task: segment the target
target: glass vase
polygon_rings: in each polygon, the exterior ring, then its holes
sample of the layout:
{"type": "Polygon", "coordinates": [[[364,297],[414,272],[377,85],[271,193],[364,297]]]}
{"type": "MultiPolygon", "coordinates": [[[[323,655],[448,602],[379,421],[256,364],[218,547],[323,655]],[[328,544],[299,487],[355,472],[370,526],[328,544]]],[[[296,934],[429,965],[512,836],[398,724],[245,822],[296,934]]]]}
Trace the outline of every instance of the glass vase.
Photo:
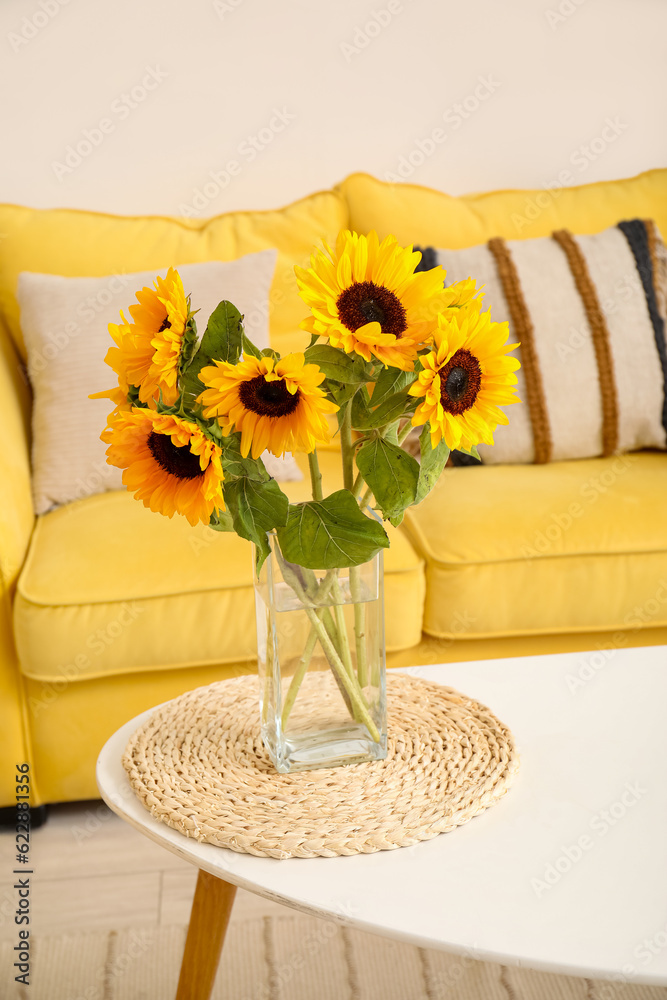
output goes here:
{"type": "Polygon", "coordinates": [[[255,583],[261,730],[263,741],[278,772],[286,773],[383,759],[386,755],[386,705],[383,576],[382,552],[365,564],[351,569],[311,570],[284,560],[275,532],[268,535],[270,552],[255,583]]]}

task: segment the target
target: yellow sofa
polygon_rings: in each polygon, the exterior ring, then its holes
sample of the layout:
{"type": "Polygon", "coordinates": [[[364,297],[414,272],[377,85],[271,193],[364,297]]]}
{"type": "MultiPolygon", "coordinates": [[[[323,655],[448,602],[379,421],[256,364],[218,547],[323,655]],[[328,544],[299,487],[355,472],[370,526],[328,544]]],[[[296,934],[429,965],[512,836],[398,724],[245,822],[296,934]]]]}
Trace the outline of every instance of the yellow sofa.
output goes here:
{"type": "MultiPolygon", "coordinates": [[[[267,247],[278,247],[278,263],[269,301],[272,344],[283,352],[303,344],[298,325],[304,313],[293,282],[293,265],[306,263],[311,245],[345,227],[396,234],[401,241],[455,248],[473,245],[498,235],[513,238],[542,236],[564,225],[576,232],[598,232],[622,218],[651,217],[667,232],[667,171],[653,171],[632,179],[547,192],[501,192],[457,198],[410,185],[390,185],[355,174],[333,191],[321,192],[276,212],[235,212],[209,220],[117,217],[87,212],[0,206],[0,436],[0,694],[2,699],[0,805],[13,803],[12,761],[31,761],[35,804],[95,797],[94,762],[102,743],[126,718],[186,690],[254,667],[254,617],[249,546],[243,540],[151,514],[124,492],[100,494],[34,519],[30,488],[30,398],[15,290],[21,270],[92,276],[214,259],[228,260],[267,247]]],[[[448,468],[436,489],[391,535],[391,548],[385,556],[388,665],[572,650],[601,650],[667,641],[667,455],[648,452],[619,457],[534,466],[448,468]],[[581,500],[585,516],[567,519],[572,500],[581,500]]],[[[321,456],[327,488],[340,487],[334,450],[321,456]]],[[[293,500],[306,498],[307,481],[284,485],[293,500]]]]}

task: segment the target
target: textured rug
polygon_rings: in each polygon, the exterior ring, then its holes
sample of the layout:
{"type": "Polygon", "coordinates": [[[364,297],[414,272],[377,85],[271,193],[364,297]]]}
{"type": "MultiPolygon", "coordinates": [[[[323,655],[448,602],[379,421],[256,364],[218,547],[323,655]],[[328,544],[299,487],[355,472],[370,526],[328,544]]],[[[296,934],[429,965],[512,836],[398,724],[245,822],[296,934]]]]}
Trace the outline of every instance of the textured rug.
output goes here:
{"type": "MultiPolygon", "coordinates": [[[[453,956],[391,941],[286,911],[285,916],[266,916],[231,923],[211,1000],[667,1000],[667,988],[595,981],[545,974],[480,962],[472,956],[453,956]]],[[[12,944],[0,944],[0,999],[5,1000],[171,1000],[175,994],[186,928],[178,926],[127,929],[40,939],[34,943],[30,987],[14,984],[12,944]]]]}
{"type": "MultiPolygon", "coordinates": [[[[123,760],[132,788],[152,816],[188,837],[237,851],[280,859],[345,856],[411,846],[462,825],[497,802],[506,792],[520,766],[511,732],[485,707],[446,686],[396,674],[387,678],[388,737],[385,761],[277,775],[262,741],[258,714],[259,682],[257,676],[244,676],[200,687],[162,705],[132,734],[123,760]]],[[[299,693],[302,723],[308,728],[338,712],[332,705],[343,702],[331,672],[316,672],[306,679],[299,693]]]]}

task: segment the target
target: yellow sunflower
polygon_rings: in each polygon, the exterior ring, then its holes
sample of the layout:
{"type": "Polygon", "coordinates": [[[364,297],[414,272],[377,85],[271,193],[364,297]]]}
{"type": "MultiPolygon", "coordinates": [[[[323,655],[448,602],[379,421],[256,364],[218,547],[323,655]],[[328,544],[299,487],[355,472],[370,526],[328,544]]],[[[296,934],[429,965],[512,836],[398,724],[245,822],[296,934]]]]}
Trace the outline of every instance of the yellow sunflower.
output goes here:
{"type": "MultiPolygon", "coordinates": [[[[433,319],[432,326],[434,331],[438,324],[451,319],[455,313],[466,311],[473,311],[480,312],[482,307],[484,294],[483,287],[477,288],[475,279],[468,277],[443,288],[439,296],[435,296],[424,305],[421,310],[422,319],[428,317],[433,319]]],[[[426,344],[430,345],[433,340],[433,333],[427,339],[426,344]]]]}
{"type": "Polygon", "coordinates": [[[128,308],[133,321],[128,323],[121,311],[121,324],[109,323],[109,331],[116,345],[108,350],[105,360],[117,374],[119,387],[96,394],[90,398],[110,398],[117,406],[122,404],[129,386],[137,386],[140,401],[147,403],[157,400],[160,392],[165,405],[172,405],[178,397],[178,368],[184,335],[189,316],[189,310],[180,275],[171,267],[165,278],[157,277],[153,288],[145,287],[136,293],[137,303],[128,308]]]}
{"type": "Polygon", "coordinates": [[[450,316],[440,316],[434,336],[434,350],[421,358],[423,369],[409,391],[412,396],[423,397],[412,419],[413,426],[429,423],[432,447],[436,447],[444,436],[448,448],[468,450],[479,443],[493,444],[493,434],[498,424],[508,424],[508,417],[497,407],[519,401],[515,394],[516,377],[513,373],[520,367],[519,360],[505,355],[519,345],[506,343],[508,336],[508,324],[491,322],[489,311],[482,313],[473,308],[455,312],[450,316]]]}
{"type": "Polygon", "coordinates": [[[451,316],[454,311],[465,308],[480,311],[484,294],[483,288],[477,289],[475,278],[470,277],[451,284],[444,289],[442,299],[444,316],[451,316]]]}
{"type": "Polygon", "coordinates": [[[441,305],[445,273],[442,267],[414,273],[422,254],[399,246],[395,237],[389,235],[380,243],[375,231],[366,236],[343,230],[339,235],[334,253],[325,243],[326,254],[320,250],[311,256],[311,268],[295,268],[300,294],[313,314],[301,325],[312,333],[328,337],[332,346],[341,348],[347,353],[357,353],[369,362],[373,355],[384,364],[411,372],[419,348],[434,330],[441,305]]]}
{"type": "Polygon", "coordinates": [[[197,424],[174,415],[160,414],[150,409],[135,407],[111,415],[108,428],[100,436],[110,446],[107,450],[107,463],[124,469],[122,479],[128,490],[147,507],[171,518],[175,512],[184,515],[193,527],[201,521],[208,524],[213,510],[224,510],[222,490],[223,474],[220,448],[205,435],[197,424]]]}
{"type": "Polygon", "coordinates": [[[220,361],[201,370],[199,377],[207,387],[198,398],[205,408],[204,415],[208,418],[214,416],[220,417],[224,435],[236,431],[241,432],[241,453],[245,457],[251,452],[255,459],[266,449],[278,456],[290,451],[312,452],[318,444],[328,442],[330,434],[325,415],[337,411],[338,406],[326,399],[324,391],[318,387],[325,377],[316,364],[305,364],[304,354],[295,352],[276,362],[271,357],[249,358],[235,365],[220,361]]]}

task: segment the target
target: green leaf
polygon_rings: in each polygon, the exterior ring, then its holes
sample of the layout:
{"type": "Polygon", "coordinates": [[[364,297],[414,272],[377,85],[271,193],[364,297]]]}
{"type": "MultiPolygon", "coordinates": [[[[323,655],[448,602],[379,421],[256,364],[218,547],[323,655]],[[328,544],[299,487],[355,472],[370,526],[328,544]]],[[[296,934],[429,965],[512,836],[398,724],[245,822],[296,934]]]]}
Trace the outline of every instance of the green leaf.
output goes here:
{"type": "Polygon", "coordinates": [[[290,506],[286,527],[278,529],[277,535],[283,556],[288,561],[310,569],[329,569],[356,566],[368,561],[381,549],[389,547],[389,540],[381,524],[363,514],[351,493],[346,490],[339,490],[322,501],[310,501],[290,506]]]}
{"type": "Polygon", "coordinates": [[[261,569],[265,561],[270,555],[270,547],[267,535],[265,534],[255,543],[256,547],[256,557],[255,561],[256,565],[256,572],[257,578],[259,578],[261,569]]]}
{"type": "MultiPolygon", "coordinates": [[[[391,395],[387,398],[376,408],[372,408],[375,398],[375,392],[370,399],[370,407],[368,403],[368,399],[364,400],[362,405],[355,408],[354,403],[352,410],[352,423],[354,428],[358,430],[367,430],[382,427],[392,422],[400,417],[409,409],[409,405],[412,398],[408,396],[407,392],[403,391],[391,395]]],[[[358,396],[363,395],[359,392],[358,396]]]]}
{"type": "Polygon", "coordinates": [[[401,423],[401,420],[396,420],[388,427],[383,435],[385,440],[393,444],[398,445],[398,434],[401,423]]]}
{"type": "Polygon", "coordinates": [[[400,516],[406,508],[415,502],[420,469],[416,460],[403,449],[378,436],[361,447],[356,456],[357,466],[367,484],[371,489],[384,518],[394,519],[400,516]]]}
{"type": "Polygon", "coordinates": [[[352,426],[356,429],[362,429],[371,419],[370,398],[367,387],[363,386],[356,394],[353,399],[351,410],[351,416],[352,426]]]}
{"type": "Polygon", "coordinates": [[[210,317],[199,347],[183,377],[182,384],[185,394],[197,397],[205,387],[198,377],[202,368],[212,364],[216,360],[237,364],[241,353],[243,335],[242,316],[233,304],[225,300],[218,305],[210,317]]]}
{"type": "Polygon", "coordinates": [[[348,355],[343,351],[328,344],[317,344],[308,348],[305,353],[305,362],[317,364],[326,377],[342,383],[364,383],[373,380],[372,365],[368,364],[359,355],[348,355]]]}
{"type": "Polygon", "coordinates": [[[139,399],[139,387],[132,385],[128,386],[127,400],[131,405],[136,406],[144,406],[139,399]]]}
{"type": "Polygon", "coordinates": [[[479,454],[477,446],[473,446],[469,449],[465,449],[461,448],[457,449],[459,451],[463,454],[465,454],[475,458],[481,463],[482,461],[481,457],[479,454]]]}
{"type": "MultiPolygon", "coordinates": [[[[156,410],[159,414],[176,415],[179,411],[179,401],[172,405],[168,406],[162,401],[162,393],[160,389],[156,406],[156,410]]],[[[139,403],[138,405],[143,405],[139,403]]]]}
{"type": "Polygon", "coordinates": [[[329,382],[328,385],[329,394],[334,402],[341,408],[350,400],[358,390],[359,386],[358,383],[354,383],[342,384],[334,382],[329,382]]]}
{"type": "Polygon", "coordinates": [[[271,478],[260,458],[253,459],[250,455],[244,458],[240,451],[240,434],[237,433],[221,439],[222,452],[221,463],[226,481],[242,478],[247,478],[257,482],[266,482],[271,478]]]}
{"type": "Polygon", "coordinates": [[[209,522],[209,527],[216,531],[225,532],[233,532],[234,530],[233,519],[230,513],[226,511],[214,511],[209,522]]]}
{"type": "Polygon", "coordinates": [[[232,518],[233,527],[237,534],[255,544],[258,550],[257,567],[258,573],[269,551],[267,532],[275,528],[282,527],[287,523],[289,502],[276,481],[271,479],[265,482],[244,477],[223,481],[223,494],[226,506],[232,518]]]}
{"type": "Polygon", "coordinates": [[[225,361],[234,364],[238,362],[242,349],[243,331],[242,316],[237,308],[231,302],[223,300],[216,308],[209,318],[204,336],[198,353],[204,352],[213,360],[225,361]]]}
{"type": "Polygon", "coordinates": [[[242,345],[243,353],[246,358],[251,356],[258,359],[262,357],[261,351],[251,342],[244,332],[242,338],[242,345]]]}
{"type": "Polygon", "coordinates": [[[408,387],[416,380],[416,376],[415,372],[407,372],[389,367],[382,370],[374,387],[372,398],[372,403],[373,407],[377,407],[395,393],[401,392],[408,387]]]}
{"type": "Polygon", "coordinates": [[[435,485],[444,469],[450,452],[443,438],[434,450],[431,445],[430,429],[428,423],[423,428],[420,438],[421,463],[416,497],[414,503],[419,504],[428,494],[435,485]]]}

